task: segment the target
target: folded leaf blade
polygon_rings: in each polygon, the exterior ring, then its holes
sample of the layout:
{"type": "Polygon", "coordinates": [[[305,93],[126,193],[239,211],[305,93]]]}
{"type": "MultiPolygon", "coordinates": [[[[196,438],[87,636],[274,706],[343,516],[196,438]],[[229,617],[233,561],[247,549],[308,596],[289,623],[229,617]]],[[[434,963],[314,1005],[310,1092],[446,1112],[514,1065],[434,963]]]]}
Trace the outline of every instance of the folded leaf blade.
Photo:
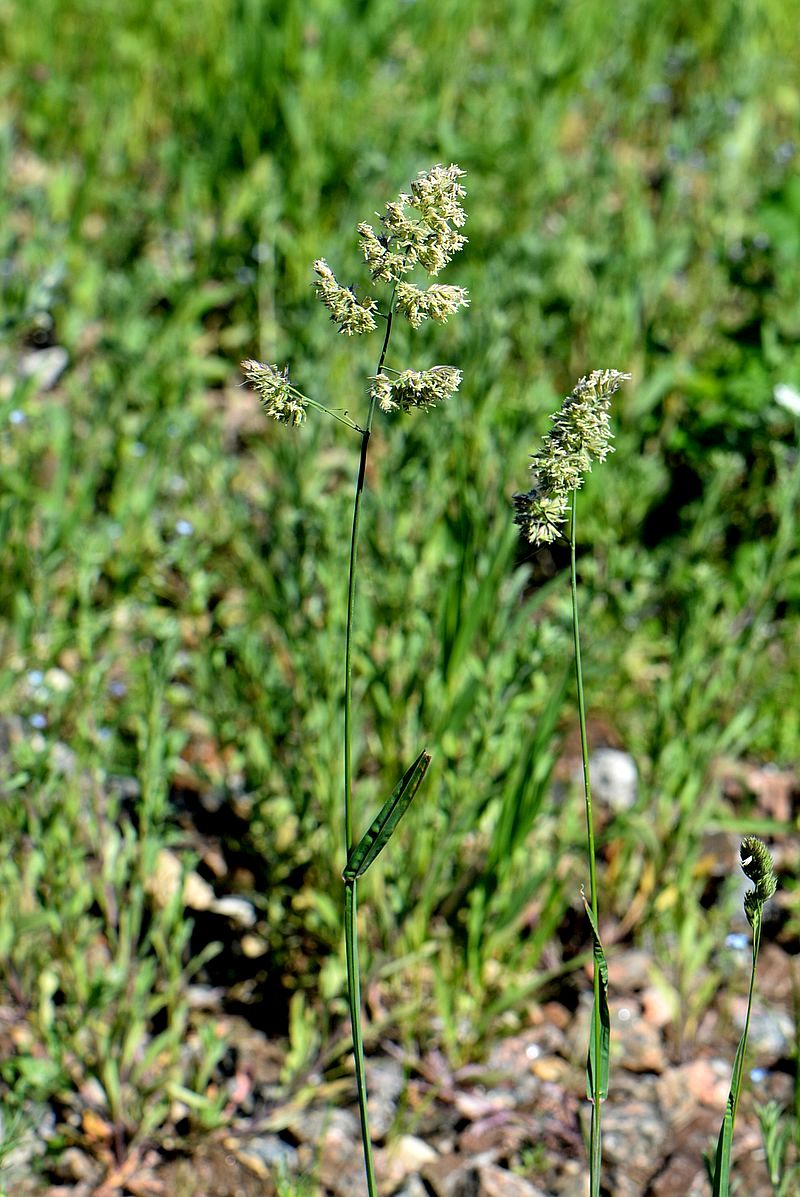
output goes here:
{"type": "Polygon", "coordinates": [[[608,973],[607,964],[597,925],[591,908],[582,893],[583,901],[592,931],[594,967],[599,976],[599,1010],[593,1009],[589,1050],[587,1060],[587,1100],[595,1101],[595,1075],[599,1083],[597,1094],[602,1102],[607,1098],[609,1086],[610,1026],[610,1013],[608,1003],[608,973]],[[600,1026],[600,1057],[597,1061],[597,1045],[594,1031],[595,1019],[599,1017],[600,1026]]]}
{"type": "Polygon", "coordinates": [[[353,882],[365,873],[386,845],[415,795],[423,779],[431,760],[430,754],[424,749],[405,773],[372,823],[350,855],[343,877],[346,882],[353,882]]]}

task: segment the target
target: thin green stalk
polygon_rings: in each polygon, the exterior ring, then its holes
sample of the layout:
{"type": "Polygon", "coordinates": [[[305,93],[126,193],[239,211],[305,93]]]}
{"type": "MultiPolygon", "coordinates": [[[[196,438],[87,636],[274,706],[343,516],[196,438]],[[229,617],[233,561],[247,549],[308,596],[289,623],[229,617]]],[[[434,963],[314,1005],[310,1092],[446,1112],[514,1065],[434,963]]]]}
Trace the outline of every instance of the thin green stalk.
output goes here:
{"type": "Polygon", "coordinates": [[[363,435],[364,430],[356,423],[350,419],[346,412],[341,414],[336,410],[328,407],[308,397],[303,396],[304,402],[309,406],[331,417],[341,423],[363,435]]]}
{"type": "Polygon", "coordinates": [[[732,1090],[735,1095],[732,1113],[735,1120],[742,1089],[744,1066],[744,1060],[749,1031],[757,968],[757,960],[760,948],[762,918],[760,910],[755,919],[753,930],[752,961],[745,1021],[742,1038],[745,1046],[740,1059],[735,1062],[732,1079],[732,1090]]]}
{"type": "MultiPolygon", "coordinates": [[[[371,393],[366,425],[361,431],[361,450],[355,491],[350,549],[345,647],[344,794],[345,865],[349,862],[354,846],[352,820],[352,648],[361,503],[364,488],[369,444],[376,405],[375,394],[371,393]]],[[[357,915],[356,881],[345,881],[345,940],[349,1003],[362,1140],[369,1197],[377,1197],[373,1156],[368,1121],[367,1099],[361,1018],[360,984],[356,919],[357,915]]],[[[386,323],[386,329],[376,374],[382,371],[392,330],[395,296],[393,292],[386,323]]]]}
{"type": "MultiPolygon", "coordinates": [[[[344,792],[346,860],[353,848],[352,819],[352,639],[353,631],[361,501],[364,488],[368,450],[376,404],[375,394],[371,394],[366,424],[361,431],[361,445],[359,466],[355,490],[350,549],[345,647],[345,716],[344,739],[344,792]]],[[[386,331],[376,374],[382,370],[391,334],[394,309],[394,291],[387,319],[386,331]]]]}
{"type": "Polygon", "coordinates": [[[377,1190],[372,1147],[369,1130],[366,1081],[361,1020],[360,982],[358,956],[357,923],[357,883],[354,879],[345,883],[345,937],[348,989],[356,1080],[360,1118],[361,1134],[369,1197],[376,1197],[377,1190]]]}
{"type": "MultiPolygon", "coordinates": [[[[598,909],[595,849],[585,702],[583,683],[577,590],[576,551],[576,523],[577,489],[573,489],[571,499],[570,543],[572,614],[575,665],[584,785],[590,886],[590,904],[595,930],[598,925],[598,909]]],[[[600,1016],[600,970],[595,956],[593,971],[593,985],[594,995],[592,1031],[595,1065],[592,1074],[593,1086],[590,1149],[590,1189],[592,1197],[599,1196],[602,1153],[601,1132],[601,1078],[602,1032],[600,1016]]]]}

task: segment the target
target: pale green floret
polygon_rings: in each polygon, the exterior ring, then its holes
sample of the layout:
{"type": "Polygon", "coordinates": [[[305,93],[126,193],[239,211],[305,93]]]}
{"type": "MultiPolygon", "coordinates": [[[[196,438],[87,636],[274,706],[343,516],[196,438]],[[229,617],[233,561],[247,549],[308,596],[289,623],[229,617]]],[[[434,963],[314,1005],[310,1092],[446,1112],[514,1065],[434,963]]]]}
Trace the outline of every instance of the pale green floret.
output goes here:
{"type": "Polygon", "coordinates": [[[242,362],[242,368],[245,378],[253,385],[259,396],[260,403],[267,414],[277,421],[297,426],[302,423],[305,417],[306,398],[290,384],[287,366],[282,373],[277,366],[249,359],[242,362]]]}
{"type": "Polygon", "coordinates": [[[435,284],[425,290],[406,282],[398,282],[396,294],[396,309],[406,317],[414,328],[419,327],[425,319],[430,318],[442,324],[461,307],[469,306],[469,295],[465,288],[435,284]]]}
{"type": "Polygon", "coordinates": [[[531,468],[537,480],[529,493],[514,496],[515,520],[532,544],[542,545],[558,540],[567,516],[571,493],[581,487],[593,461],[603,462],[611,451],[610,398],[631,375],[614,370],[595,371],[579,381],[558,412],[552,416],[553,428],[544,439],[542,448],[533,456],[531,468]]]}
{"type": "Polygon", "coordinates": [[[359,335],[375,330],[376,322],[372,313],[377,308],[375,302],[369,297],[360,304],[351,290],[339,284],[334,274],[324,259],[319,259],[314,262],[314,269],[319,278],[315,283],[315,290],[317,295],[328,309],[332,320],[339,325],[339,332],[348,335],[359,335]]]}
{"type": "Polygon", "coordinates": [[[424,371],[405,370],[392,379],[382,372],[372,378],[371,394],[385,413],[399,409],[407,412],[413,408],[429,409],[452,396],[459,387],[463,375],[456,368],[448,366],[436,366],[424,371]]]}

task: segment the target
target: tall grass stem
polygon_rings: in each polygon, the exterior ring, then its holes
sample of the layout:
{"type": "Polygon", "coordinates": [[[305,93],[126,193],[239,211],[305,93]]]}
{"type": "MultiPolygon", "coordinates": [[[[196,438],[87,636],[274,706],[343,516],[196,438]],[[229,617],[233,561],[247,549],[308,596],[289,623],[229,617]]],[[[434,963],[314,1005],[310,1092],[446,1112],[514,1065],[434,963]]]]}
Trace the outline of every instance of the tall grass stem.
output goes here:
{"type": "MultiPolygon", "coordinates": [[[[577,586],[576,553],[576,529],[577,489],[573,489],[571,498],[570,551],[572,614],[576,683],[578,704],[585,801],[591,910],[595,926],[598,927],[598,909],[595,844],[590,779],[585,699],[583,682],[577,586]]],[[[593,969],[593,984],[594,996],[591,1034],[593,1042],[595,1066],[592,1071],[593,1086],[590,1143],[590,1197],[599,1197],[602,1154],[601,1129],[601,1078],[602,1032],[600,1014],[600,973],[595,955],[593,969]]]]}
{"type": "MultiPolygon", "coordinates": [[[[354,847],[352,809],[352,650],[361,505],[365,482],[368,451],[376,405],[375,393],[371,392],[366,424],[361,431],[361,447],[355,491],[350,547],[345,645],[344,798],[345,866],[348,862],[354,847]]],[[[357,930],[357,885],[355,879],[345,882],[345,941],[348,995],[363,1150],[369,1197],[378,1197],[369,1127],[361,1016],[360,983],[357,930]]],[[[386,329],[376,374],[382,371],[391,336],[395,298],[393,291],[386,323],[386,329]]]]}

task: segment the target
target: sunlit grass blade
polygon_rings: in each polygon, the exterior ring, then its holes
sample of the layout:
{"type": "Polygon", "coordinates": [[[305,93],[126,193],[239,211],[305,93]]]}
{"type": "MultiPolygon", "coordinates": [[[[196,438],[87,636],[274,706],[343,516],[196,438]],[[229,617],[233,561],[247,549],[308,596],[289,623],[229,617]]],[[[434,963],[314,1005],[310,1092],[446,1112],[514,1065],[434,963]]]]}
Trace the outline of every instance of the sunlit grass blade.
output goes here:
{"type": "Polygon", "coordinates": [[[430,754],[423,749],[405,773],[380,811],[351,854],[343,874],[345,882],[354,881],[365,873],[386,845],[414,797],[423,779],[431,760],[430,754]]]}
{"type": "Polygon", "coordinates": [[[607,963],[594,916],[586,898],[582,895],[587,916],[592,928],[594,965],[600,980],[599,986],[593,1007],[592,1026],[599,1014],[600,1029],[599,1044],[599,1073],[595,1073],[598,1066],[596,1059],[597,1051],[596,1035],[592,1034],[587,1059],[587,1099],[594,1101],[597,1093],[602,1101],[608,1096],[609,1081],[610,1027],[610,1016],[608,1002],[608,974],[607,963]],[[595,1074],[599,1079],[599,1089],[595,1089],[595,1074]]]}
{"type": "MultiPolygon", "coordinates": [[[[714,1197],[728,1197],[734,1122],[734,1116],[733,1093],[729,1095],[717,1145],[714,1163],[712,1180],[714,1197]]],[[[743,1046],[743,1041],[740,1042],[737,1058],[743,1046]]]]}

